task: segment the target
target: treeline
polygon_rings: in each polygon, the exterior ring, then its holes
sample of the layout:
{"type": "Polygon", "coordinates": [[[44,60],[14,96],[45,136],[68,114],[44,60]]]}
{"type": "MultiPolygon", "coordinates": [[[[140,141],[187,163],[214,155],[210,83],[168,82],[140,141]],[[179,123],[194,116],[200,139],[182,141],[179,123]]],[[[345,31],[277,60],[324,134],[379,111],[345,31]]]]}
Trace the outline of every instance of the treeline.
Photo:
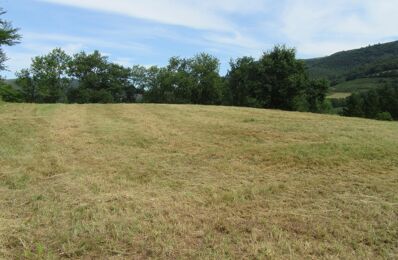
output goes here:
{"type": "Polygon", "coordinates": [[[342,114],[346,116],[362,117],[381,120],[398,120],[398,85],[385,85],[384,87],[377,89],[361,93],[355,93],[349,97],[345,101],[344,108],[342,114]]]}
{"type": "Polygon", "coordinates": [[[328,82],[321,80],[310,80],[303,62],[296,59],[296,50],[277,45],[273,50],[266,52],[259,60],[249,57],[244,57],[230,62],[231,67],[226,76],[222,77],[219,72],[220,64],[218,59],[208,54],[203,53],[187,59],[176,57],[171,58],[167,66],[163,67],[154,66],[149,68],[138,66],[128,68],[111,62],[97,51],[90,54],[83,52],[70,56],[60,49],[56,49],[46,55],[34,58],[29,69],[25,69],[17,73],[16,88],[2,87],[3,99],[9,101],[43,103],[111,103],[134,102],[229,105],[317,112],[329,111],[330,107],[325,98],[328,88],[328,82]]]}
{"type": "Polygon", "coordinates": [[[60,49],[56,49],[46,55],[34,58],[29,69],[25,69],[17,73],[16,85],[18,86],[17,95],[20,101],[38,103],[102,103],[125,102],[133,102],[136,90],[131,79],[132,75],[131,69],[109,62],[107,58],[102,55],[97,51],[91,54],[87,54],[83,52],[70,56],[60,49]]]}

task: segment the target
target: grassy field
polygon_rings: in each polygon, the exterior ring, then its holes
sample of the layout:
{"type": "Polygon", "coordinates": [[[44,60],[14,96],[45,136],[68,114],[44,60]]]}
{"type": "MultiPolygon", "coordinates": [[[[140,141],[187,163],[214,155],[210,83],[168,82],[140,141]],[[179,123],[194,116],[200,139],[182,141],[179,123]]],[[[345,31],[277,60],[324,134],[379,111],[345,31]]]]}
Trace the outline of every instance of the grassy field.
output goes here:
{"type": "Polygon", "coordinates": [[[188,259],[265,259],[350,259],[398,259],[398,123],[313,114],[241,108],[171,105],[53,105],[1,104],[0,109],[0,259],[53,259],[66,258],[141,259],[145,258],[188,259]]]}

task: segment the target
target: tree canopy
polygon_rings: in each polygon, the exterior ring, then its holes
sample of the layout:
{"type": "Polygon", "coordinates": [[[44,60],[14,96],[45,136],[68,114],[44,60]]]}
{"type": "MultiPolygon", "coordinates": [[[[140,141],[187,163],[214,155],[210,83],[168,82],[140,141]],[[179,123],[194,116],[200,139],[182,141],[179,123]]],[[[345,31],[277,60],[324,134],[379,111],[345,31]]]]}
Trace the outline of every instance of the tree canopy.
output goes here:
{"type": "Polygon", "coordinates": [[[5,70],[6,68],[5,61],[6,63],[7,57],[4,50],[4,46],[12,46],[18,43],[21,38],[21,36],[18,32],[19,29],[13,27],[12,23],[2,18],[2,16],[7,13],[1,7],[0,10],[0,71],[5,70]]]}
{"type": "Polygon", "coordinates": [[[148,68],[136,65],[131,68],[127,68],[111,62],[97,50],[89,54],[82,52],[70,56],[60,49],[55,49],[48,54],[34,58],[30,67],[19,72],[17,82],[20,87],[22,97],[28,102],[43,102],[54,103],[58,102],[81,103],[105,103],[134,102],[138,100],[154,103],[172,103],[225,105],[246,106],[318,112],[323,112],[325,107],[325,97],[328,87],[327,81],[313,81],[309,79],[303,62],[296,59],[296,50],[281,46],[276,46],[273,50],[266,52],[259,60],[249,57],[244,57],[230,62],[231,68],[225,77],[220,76],[220,61],[215,57],[205,53],[201,53],[191,58],[171,57],[166,67],[159,67],[155,66],[148,68]]]}

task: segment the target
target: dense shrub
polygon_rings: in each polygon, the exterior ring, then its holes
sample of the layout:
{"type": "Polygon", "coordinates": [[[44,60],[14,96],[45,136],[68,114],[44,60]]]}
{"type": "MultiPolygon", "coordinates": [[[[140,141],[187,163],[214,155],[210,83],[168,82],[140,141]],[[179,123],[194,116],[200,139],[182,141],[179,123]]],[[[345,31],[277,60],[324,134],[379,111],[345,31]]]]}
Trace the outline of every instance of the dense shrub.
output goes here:
{"type": "Polygon", "coordinates": [[[362,117],[371,118],[382,120],[392,120],[390,119],[398,120],[398,86],[394,85],[387,85],[382,88],[361,93],[356,93],[346,99],[346,107],[344,108],[343,115],[350,116],[362,117]]]}

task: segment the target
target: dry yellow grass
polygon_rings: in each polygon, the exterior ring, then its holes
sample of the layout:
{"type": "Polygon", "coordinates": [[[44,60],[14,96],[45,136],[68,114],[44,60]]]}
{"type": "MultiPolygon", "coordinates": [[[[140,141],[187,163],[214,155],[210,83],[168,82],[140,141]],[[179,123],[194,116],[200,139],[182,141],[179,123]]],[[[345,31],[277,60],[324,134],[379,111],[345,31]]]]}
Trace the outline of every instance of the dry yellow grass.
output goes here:
{"type": "Polygon", "coordinates": [[[241,108],[171,105],[50,105],[4,104],[0,106],[0,258],[19,259],[99,258],[108,259],[180,258],[199,259],[312,259],[396,259],[398,254],[398,124],[394,122],[382,122],[333,116],[241,108]]]}
{"type": "Polygon", "coordinates": [[[344,92],[335,92],[337,93],[332,93],[326,97],[329,99],[344,99],[352,95],[352,93],[344,92]]]}

